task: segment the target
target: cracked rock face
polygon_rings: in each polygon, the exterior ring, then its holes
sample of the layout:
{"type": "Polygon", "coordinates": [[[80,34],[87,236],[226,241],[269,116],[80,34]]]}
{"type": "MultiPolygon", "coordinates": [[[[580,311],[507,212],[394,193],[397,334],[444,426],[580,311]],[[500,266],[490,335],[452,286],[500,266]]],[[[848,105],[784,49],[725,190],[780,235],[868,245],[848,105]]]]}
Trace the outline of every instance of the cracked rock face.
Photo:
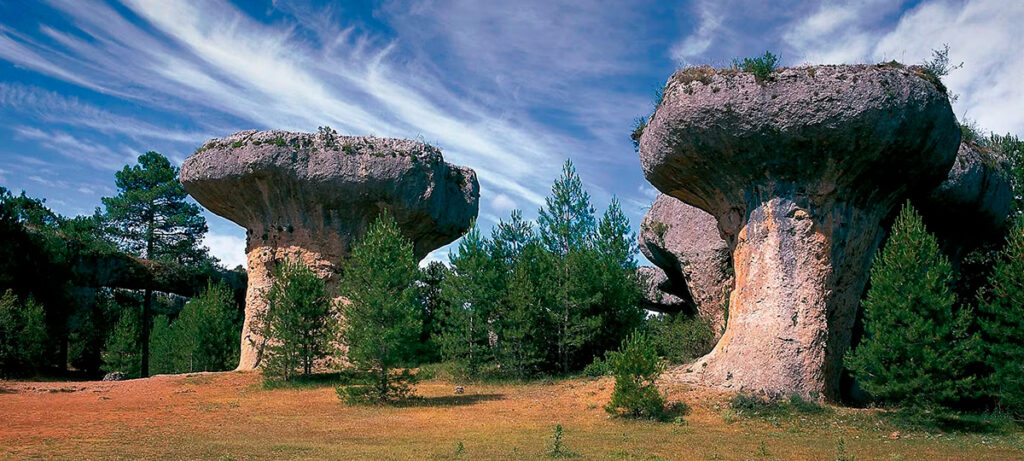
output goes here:
{"type": "Polygon", "coordinates": [[[640,138],[639,153],[646,177],[657,189],[713,215],[732,253],[735,275],[726,330],[715,349],[676,377],[730,389],[837,398],[842,363],[872,256],[883,234],[880,222],[901,198],[935,188],[951,169],[960,140],[960,131],[945,93],[918,68],[888,65],[822,66],[782,69],[770,81],[757,82],[751,73],[684,69],[671,77],[663,99],[640,138]]]}
{"type": "Polygon", "coordinates": [[[652,297],[658,293],[649,292],[651,310],[666,311],[670,308],[677,307],[673,312],[682,311],[698,315],[710,322],[716,334],[720,334],[724,326],[729,295],[733,286],[731,253],[726,242],[720,235],[715,218],[707,212],[664,194],[659,195],[643,219],[638,237],[640,249],[649,260],[660,268],[665,279],[658,284],[657,288],[672,299],[681,301],[659,308],[652,297]]]}
{"type": "Polygon", "coordinates": [[[179,178],[189,194],[210,211],[246,228],[249,281],[239,369],[252,369],[259,365],[263,339],[254,334],[252,322],[256,314],[267,309],[264,294],[271,284],[274,267],[285,259],[300,259],[327,281],[329,290],[337,294],[338,274],[354,240],[361,236],[383,210],[389,213],[413,244],[417,259],[459,237],[468,229],[478,210],[479,188],[474,170],[445,163],[438,149],[416,141],[384,138],[339,136],[330,129],[317,134],[251,130],[208,141],[183,163],[179,178]]]}

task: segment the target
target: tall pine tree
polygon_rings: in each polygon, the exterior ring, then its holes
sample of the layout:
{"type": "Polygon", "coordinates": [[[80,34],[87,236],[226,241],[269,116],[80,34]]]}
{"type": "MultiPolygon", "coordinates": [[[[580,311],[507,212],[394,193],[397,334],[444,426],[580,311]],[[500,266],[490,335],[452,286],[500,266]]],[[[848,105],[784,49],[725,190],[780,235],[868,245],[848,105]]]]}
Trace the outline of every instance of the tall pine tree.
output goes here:
{"type": "Polygon", "coordinates": [[[957,310],[953,291],[954,273],[950,262],[941,252],[935,237],[927,232],[921,217],[908,202],[897,217],[886,245],[875,259],[871,272],[871,285],[864,302],[864,318],[865,338],[847,358],[847,365],[852,370],[863,389],[879,401],[923,408],[948,405],[969,392],[972,380],[964,369],[972,360],[972,346],[974,342],[966,333],[969,323],[968,310],[957,310]]]}
{"type": "Polygon", "coordinates": [[[1024,414],[1024,215],[1019,215],[1010,233],[1006,246],[989,280],[989,289],[980,300],[979,306],[985,355],[985,361],[993,371],[989,379],[988,387],[1002,407],[1019,415],[1024,414]]]}
{"type": "Polygon", "coordinates": [[[556,270],[551,276],[554,287],[555,298],[550,314],[557,331],[557,355],[562,373],[567,373],[577,352],[590,342],[599,326],[601,320],[593,315],[590,308],[600,298],[600,293],[592,290],[590,283],[595,275],[597,259],[593,251],[596,222],[590,199],[571,161],[567,160],[562,169],[562,174],[553,184],[551,194],[545,201],[545,207],[539,210],[538,222],[541,241],[546,249],[557,257],[556,270]]]}
{"type": "MultiPolygon", "coordinates": [[[[115,174],[118,195],[101,199],[106,208],[105,218],[109,224],[109,233],[127,252],[147,259],[188,264],[199,263],[206,255],[198,243],[207,230],[205,219],[201,216],[199,207],[186,201],[187,194],[178,180],[178,168],[172,165],[167,158],[155,152],[150,151],[138,157],[138,165],[126,166],[115,174]]],[[[149,376],[149,336],[152,313],[152,288],[146,287],[144,297],[142,314],[139,320],[139,328],[141,348],[141,362],[140,369],[142,377],[149,376]]]]}
{"type": "Polygon", "coordinates": [[[348,347],[348,359],[360,369],[371,373],[375,378],[373,401],[380,403],[402,398],[408,393],[410,376],[406,373],[396,374],[394,370],[412,359],[417,348],[421,326],[421,321],[416,302],[416,288],[414,284],[418,271],[411,241],[404,237],[392,218],[385,213],[371,225],[364,236],[356,242],[347,261],[341,286],[349,301],[342,309],[345,324],[342,328],[342,343],[348,347]]]}
{"type": "Polygon", "coordinates": [[[459,242],[458,253],[450,256],[451,272],[442,283],[442,291],[447,309],[443,319],[444,327],[440,340],[444,358],[459,362],[467,375],[474,376],[489,358],[490,319],[499,294],[496,287],[500,280],[494,261],[490,255],[490,242],[482,236],[478,228],[474,227],[459,242]]]}

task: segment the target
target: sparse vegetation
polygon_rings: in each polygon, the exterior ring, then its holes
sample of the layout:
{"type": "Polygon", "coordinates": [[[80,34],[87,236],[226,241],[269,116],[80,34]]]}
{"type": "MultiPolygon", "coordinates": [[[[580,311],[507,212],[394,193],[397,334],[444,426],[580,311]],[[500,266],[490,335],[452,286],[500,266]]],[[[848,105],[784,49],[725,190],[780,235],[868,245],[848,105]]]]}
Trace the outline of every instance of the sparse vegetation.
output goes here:
{"type": "Polygon", "coordinates": [[[682,364],[690,362],[710,352],[715,344],[715,335],[711,323],[703,318],[682,313],[672,315],[666,314],[659,314],[648,317],[646,321],[651,340],[658,354],[673,364],[682,364]]]}
{"type": "Polygon", "coordinates": [[[772,74],[778,70],[779,57],[773,54],[769,51],[766,51],[764,56],[752,58],[746,58],[734,61],[734,67],[745,72],[753,73],[757,82],[762,83],[773,80],[772,74]]]}
{"type": "Polygon", "coordinates": [[[640,139],[647,124],[647,117],[636,117],[633,130],[631,134],[631,138],[635,151],[639,150],[640,139]]]}

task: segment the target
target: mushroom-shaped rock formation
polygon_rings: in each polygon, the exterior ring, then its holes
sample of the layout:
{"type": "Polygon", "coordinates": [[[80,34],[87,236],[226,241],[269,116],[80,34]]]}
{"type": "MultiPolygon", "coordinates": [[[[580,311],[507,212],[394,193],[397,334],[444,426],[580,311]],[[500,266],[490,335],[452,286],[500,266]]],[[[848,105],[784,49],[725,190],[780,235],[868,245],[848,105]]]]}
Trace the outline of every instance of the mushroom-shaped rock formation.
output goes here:
{"type": "Polygon", "coordinates": [[[666,280],[658,285],[664,292],[686,302],[677,305],[681,307],[689,306],[688,310],[708,320],[717,334],[721,333],[725,320],[725,311],[733,283],[731,257],[728,245],[720,235],[715,218],[706,212],[665,194],[659,195],[643,219],[638,237],[640,249],[649,260],[664,271],[666,280]]]}
{"type": "Polygon", "coordinates": [[[328,128],[315,134],[252,130],[239,132],[226,138],[210,140],[184,162],[179,177],[186,190],[205,208],[246,228],[249,279],[239,369],[252,369],[259,365],[263,340],[253,332],[254,317],[267,308],[264,294],[272,282],[272,274],[277,263],[286,259],[300,259],[325,279],[333,293],[337,294],[337,276],[353,242],[385,210],[393,217],[405,236],[412,241],[417,259],[459,237],[468,229],[478,210],[479,188],[474,170],[445,163],[439,150],[421,142],[399,139],[339,136],[328,128]]]}
{"type": "Polygon", "coordinates": [[[923,197],[912,201],[919,208],[930,230],[936,233],[942,242],[946,251],[955,261],[966,252],[984,242],[1003,238],[1002,232],[1012,208],[1012,189],[1007,173],[1006,160],[990,149],[970,142],[962,142],[960,146],[955,161],[944,182],[923,197]]]}
{"type": "Polygon", "coordinates": [[[915,191],[930,190],[942,181],[954,161],[961,134],[943,87],[921,68],[888,65],[815,66],[779,70],[769,81],[757,81],[752,73],[704,68],[681,69],[668,81],[662,101],[640,138],[639,151],[646,178],[659,190],[713,214],[731,250],[736,282],[730,298],[727,329],[713,351],[679,374],[678,378],[733,389],[837,398],[842,364],[872,257],[884,233],[879,223],[900,199],[915,191]]]}

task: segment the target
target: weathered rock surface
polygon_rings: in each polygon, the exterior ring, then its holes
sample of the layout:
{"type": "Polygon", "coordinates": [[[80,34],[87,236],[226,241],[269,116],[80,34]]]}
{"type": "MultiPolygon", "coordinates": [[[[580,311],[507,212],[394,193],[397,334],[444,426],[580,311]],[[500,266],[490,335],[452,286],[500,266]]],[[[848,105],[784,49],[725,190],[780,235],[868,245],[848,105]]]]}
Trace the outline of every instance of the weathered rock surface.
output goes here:
{"type": "Polygon", "coordinates": [[[956,156],[961,134],[945,92],[918,68],[895,65],[861,66],[817,66],[779,70],[769,82],[757,82],[751,73],[686,69],[676,72],[666,87],[664,99],[641,136],[639,150],[646,178],[661,191],[713,214],[732,252],[736,283],[729,302],[729,319],[725,333],[713,351],[677,377],[732,389],[836,398],[843,357],[849,346],[850,334],[872,256],[882,237],[881,221],[898,200],[916,191],[929,191],[944,179],[956,156]]]}
{"type": "Polygon", "coordinates": [[[649,260],[663,270],[666,278],[659,286],[663,292],[683,302],[676,305],[687,308],[678,310],[689,311],[706,319],[712,324],[716,333],[721,332],[725,322],[725,311],[733,284],[731,254],[726,242],[720,235],[715,218],[707,212],[664,194],[660,194],[644,217],[638,237],[640,249],[649,260]]]}
{"type": "Polygon", "coordinates": [[[417,258],[460,237],[468,228],[478,211],[479,188],[474,170],[445,163],[439,150],[416,140],[339,136],[331,130],[315,134],[251,130],[208,141],[183,163],[179,177],[186,190],[205,208],[246,228],[249,279],[239,370],[258,367],[263,340],[253,332],[253,318],[267,308],[264,293],[272,283],[272,273],[278,262],[288,259],[300,259],[327,281],[329,289],[337,294],[337,276],[352,244],[383,211],[387,211],[414,245],[417,258]]]}
{"type": "Polygon", "coordinates": [[[955,161],[946,178],[938,187],[921,197],[912,200],[923,216],[929,229],[937,234],[945,249],[954,260],[959,256],[986,241],[1001,239],[1013,202],[1012,190],[1008,175],[1007,160],[991,150],[973,143],[963,142],[960,146],[955,161]]]}
{"type": "Polygon", "coordinates": [[[693,302],[676,295],[670,285],[669,280],[664,270],[659,267],[651,266],[642,266],[638,268],[638,272],[644,284],[644,291],[643,307],[648,310],[664,313],[693,312],[695,308],[693,302]]]}

